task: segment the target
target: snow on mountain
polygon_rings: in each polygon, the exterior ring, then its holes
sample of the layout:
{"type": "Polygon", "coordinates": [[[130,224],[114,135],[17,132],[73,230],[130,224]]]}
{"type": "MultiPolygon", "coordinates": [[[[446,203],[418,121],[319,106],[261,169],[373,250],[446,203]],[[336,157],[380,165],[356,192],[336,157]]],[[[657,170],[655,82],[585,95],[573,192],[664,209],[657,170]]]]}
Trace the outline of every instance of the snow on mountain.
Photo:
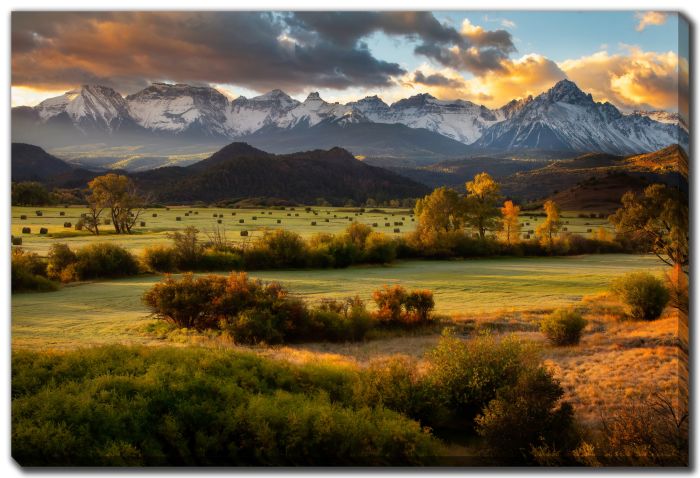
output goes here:
{"type": "Polygon", "coordinates": [[[84,85],[77,89],[69,91],[58,97],[47,99],[35,107],[41,122],[45,123],[64,114],[68,116],[78,129],[84,132],[92,130],[103,130],[109,132],[116,130],[122,123],[131,119],[128,105],[125,99],[113,89],[107,87],[95,85],[84,85]]]}
{"type": "Polygon", "coordinates": [[[420,94],[396,102],[389,106],[375,96],[365,98],[359,101],[347,104],[360,110],[370,121],[380,123],[399,123],[414,128],[424,128],[438,133],[466,144],[472,143],[478,139],[487,127],[503,119],[502,115],[483,106],[477,105],[471,102],[459,100],[451,101],[439,100],[428,94],[420,94]]]}
{"type": "MultiPolygon", "coordinates": [[[[506,151],[522,149],[583,152],[596,151],[623,154],[653,151],[675,143],[688,147],[688,128],[676,114],[658,111],[641,112],[625,115],[610,103],[597,103],[571,81],[562,80],[540,96],[513,100],[500,108],[492,109],[464,100],[439,100],[428,94],[419,94],[388,105],[375,95],[345,104],[326,102],[314,91],[301,103],[279,89],[251,98],[240,97],[232,101],[213,88],[176,84],[155,83],[141,91],[124,98],[112,89],[102,86],[86,85],[55,98],[48,99],[33,108],[13,108],[13,118],[23,121],[23,130],[32,131],[35,124],[60,124],[61,128],[74,126],[84,134],[95,132],[111,134],[128,130],[133,133],[228,139],[239,138],[261,131],[313,127],[324,122],[342,126],[360,123],[400,124],[413,128],[423,128],[476,148],[506,151]]],[[[54,137],[65,137],[63,130],[54,137]]],[[[37,129],[35,134],[49,137],[37,129]]]]}
{"type": "Polygon", "coordinates": [[[126,98],[133,117],[139,125],[149,130],[179,134],[188,131],[199,132],[205,136],[230,136],[226,128],[226,114],[229,104],[228,99],[215,89],[207,87],[199,87],[182,84],[175,84],[155,83],[145,89],[126,98]]]}
{"type": "Polygon", "coordinates": [[[275,89],[265,94],[248,99],[242,96],[232,101],[227,113],[226,128],[235,136],[250,134],[268,125],[274,125],[290,110],[301,104],[299,101],[293,99],[281,90],[275,89]]]}
{"type": "Polygon", "coordinates": [[[324,121],[332,121],[343,120],[346,122],[356,122],[364,120],[361,114],[350,105],[345,105],[338,103],[329,103],[323,100],[317,92],[311,92],[304,101],[288,111],[277,121],[275,125],[283,129],[301,126],[312,127],[324,121]]]}
{"type": "Polygon", "coordinates": [[[562,80],[549,90],[530,101],[509,118],[488,128],[480,139],[474,143],[475,147],[502,150],[533,149],[588,152],[598,151],[616,154],[629,154],[657,150],[674,143],[688,144],[688,135],[676,126],[657,122],[638,114],[624,115],[611,103],[595,103],[591,95],[583,92],[570,80],[562,80]]]}
{"type": "Polygon", "coordinates": [[[647,117],[655,121],[662,123],[668,124],[677,125],[684,129],[687,133],[689,129],[687,125],[683,118],[677,113],[674,113],[661,110],[647,111],[641,110],[637,110],[633,112],[635,114],[647,117]]]}

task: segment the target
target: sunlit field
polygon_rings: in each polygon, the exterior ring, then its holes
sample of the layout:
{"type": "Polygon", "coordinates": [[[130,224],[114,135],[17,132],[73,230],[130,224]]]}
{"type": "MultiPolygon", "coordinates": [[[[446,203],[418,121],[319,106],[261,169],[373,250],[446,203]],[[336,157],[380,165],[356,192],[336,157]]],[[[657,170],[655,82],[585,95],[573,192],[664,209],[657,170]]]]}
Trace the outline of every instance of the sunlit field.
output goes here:
{"type": "MultiPolygon", "coordinates": [[[[228,240],[238,242],[251,241],[260,236],[265,229],[284,229],[294,231],[306,239],[316,233],[341,233],[352,221],[366,224],[392,237],[414,231],[416,224],[412,211],[404,209],[380,208],[376,209],[368,208],[363,213],[357,208],[312,207],[307,211],[305,207],[288,207],[283,210],[262,208],[258,209],[200,208],[174,206],[169,208],[157,208],[144,210],[131,235],[115,235],[111,225],[101,225],[99,236],[92,235],[87,230],[75,231],[75,225],[88,209],[77,206],[65,207],[12,207],[12,236],[22,237],[22,248],[44,255],[53,243],[66,243],[73,249],[92,242],[114,242],[138,254],[148,246],[169,243],[168,234],[190,226],[196,227],[204,237],[218,227],[225,232],[228,240]],[[241,237],[241,231],[248,231],[248,236],[241,237]],[[25,227],[31,228],[29,233],[22,232],[25,227]],[[46,234],[41,234],[41,228],[46,228],[46,234]]],[[[572,233],[589,235],[601,227],[613,231],[606,218],[579,217],[580,213],[572,211],[562,213],[563,228],[572,233]]],[[[522,235],[532,234],[543,218],[526,212],[521,215],[522,235]]]]}
{"type": "MultiPolygon", "coordinates": [[[[661,265],[655,257],[617,254],[551,258],[516,258],[445,261],[405,261],[383,267],[362,266],[345,269],[316,270],[252,271],[249,276],[266,281],[279,281],[294,294],[316,302],[323,298],[342,298],[357,295],[370,304],[372,292],[386,284],[400,284],[411,289],[428,289],[434,292],[437,313],[465,317],[486,312],[503,312],[533,309],[549,309],[578,302],[584,295],[604,291],[614,278],[626,272],[638,270],[651,270],[661,274],[661,265]]],[[[132,278],[68,285],[55,292],[43,294],[14,294],[12,301],[12,330],[13,344],[18,347],[60,347],[119,342],[151,342],[153,338],[143,331],[153,320],[148,318],[147,311],[140,298],[162,276],[139,276],[132,278]]]]}

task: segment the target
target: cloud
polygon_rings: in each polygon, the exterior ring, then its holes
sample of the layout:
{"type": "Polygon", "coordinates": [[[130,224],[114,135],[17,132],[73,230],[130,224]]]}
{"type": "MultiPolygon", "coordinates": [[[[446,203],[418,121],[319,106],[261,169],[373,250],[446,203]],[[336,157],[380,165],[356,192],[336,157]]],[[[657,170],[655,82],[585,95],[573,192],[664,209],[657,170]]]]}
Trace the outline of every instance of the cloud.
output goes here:
{"type": "Polygon", "coordinates": [[[643,51],[635,47],[628,47],[627,53],[610,55],[607,51],[600,51],[592,55],[562,62],[559,65],[569,78],[585,91],[590,92],[597,101],[609,101],[626,110],[639,109],[658,109],[677,110],[682,104],[687,103],[689,87],[687,75],[683,75],[683,65],[675,52],[660,53],[643,51]]]}
{"type": "Polygon", "coordinates": [[[314,31],[303,32],[287,23],[291,16],[283,14],[239,12],[169,13],[74,13],[18,12],[12,14],[12,85],[48,89],[69,88],[81,83],[102,83],[124,92],[131,92],[153,81],[162,80],[195,83],[233,83],[256,89],[283,88],[292,93],[313,87],[343,89],[351,86],[384,87],[393,84],[393,78],[406,72],[396,63],[384,61],[373,56],[365,43],[342,45],[314,31]]]}
{"type": "Polygon", "coordinates": [[[644,30],[647,26],[656,25],[661,25],[665,23],[667,18],[667,14],[662,12],[652,11],[645,12],[638,12],[634,15],[639,21],[636,27],[636,31],[640,32],[644,30]]]}
{"type": "Polygon", "coordinates": [[[456,88],[463,87],[464,81],[459,79],[449,78],[440,73],[433,73],[426,76],[422,71],[418,70],[414,72],[413,79],[413,83],[429,86],[434,86],[456,88]]]}

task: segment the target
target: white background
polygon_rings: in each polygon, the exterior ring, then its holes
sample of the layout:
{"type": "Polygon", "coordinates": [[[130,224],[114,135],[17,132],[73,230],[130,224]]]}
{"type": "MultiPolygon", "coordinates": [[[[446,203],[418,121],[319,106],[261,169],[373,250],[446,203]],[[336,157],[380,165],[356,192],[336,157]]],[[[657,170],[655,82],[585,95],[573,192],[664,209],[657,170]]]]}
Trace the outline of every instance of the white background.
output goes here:
{"type": "MultiPolygon", "coordinates": [[[[318,0],[276,1],[265,0],[234,2],[230,0],[206,0],[188,1],[176,0],[156,1],[122,0],[118,2],[72,1],[55,2],[26,0],[5,0],[3,4],[4,14],[1,19],[2,44],[0,66],[6,94],[1,97],[0,133],[3,137],[3,153],[0,157],[0,171],[5,171],[5,177],[0,178],[0,198],[4,220],[0,222],[0,235],[5,251],[9,251],[10,226],[10,66],[10,11],[15,10],[232,10],[429,10],[436,11],[465,10],[679,10],[695,25],[700,19],[700,2],[696,0],[684,2],[676,0],[637,1],[629,0],[592,0],[571,2],[534,0],[527,3],[503,0],[490,0],[486,2],[472,2],[449,0],[430,2],[414,0],[338,0],[331,3],[318,0]]],[[[9,253],[1,253],[0,260],[3,304],[0,330],[3,340],[0,344],[0,402],[2,406],[0,413],[0,476],[22,476],[27,474],[12,461],[10,454],[10,287],[9,253]]],[[[397,476],[409,473],[482,475],[503,476],[510,474],[507,469],[489,471],[464,469],[436,470],[394,470],[370,472],[338,469],[345,476],[397,476]]],[[[69,476],[79,474],[84,476],[134,474],[142,476],[155,472],[126,470],[116,471],[83,471],[71,470],[63,473],[69,476]]],[[[638,474],[671,475],[679,472],[659,470],[611,470],[606,472],[589,470],[598,474],[638,474]]],[[[194,476],[212,471],[180,470],[158,470],[159,473],[194,476]]],[[[698,214],[694,189],[691,193],[692,224],[697,224],[698,214]]],[[[697,397],[691,388],[691,425],[694,430],[697,397]]],[[[261,476],[281,472],[243,472],[233,469],[225,474],[261,476]]],[[[545,470],[533,469],[529,473],[545,473],[551,476],[565,475],[567,470],[545,470]]],[[[696,433],[691,433],[691,464],[696,462],[696,433]]],[[[691,47],[691,74],[695,72],[696,58],[695,48],[691,47]]],[[[44,476],[58,472],[36,470],[28,473],[32,476],[44,476]]],[[[697,356],[692,356],[691,380],[697,364],[697,356]]],[[[319,472],[303,471],[299,473],[327,474],[333,471],[324,470],[319,472]]],[[[691,250],[695,252],[697,241],[693,233],[691,250]]],[[[695,335],[691,314],[691,345],[695,335]]],[[[692,77],[693,93],[698,79],[692,77]]],[[[692,94],[693,106],[691,111],[695,111],[695,95],[692,94]]],[[[697,304],[697,296],[693,293],[693,304],[697,304]]],[[[692,285],[695,273],[691,279],[691,290],[697,291],[692,285]]],[[[568,473],[579,473],[584,470],[572,470],[568,473]]],[[[528,473],[514,470],[510,473],[528,473]]],[[[694,132],[694,125],[690,123],[691,131],[694,132]]],[[[691,468],[694,476],[698,471],[691,468]]],[[[691,355],[696,348],[691,346],[691,355]]]]}

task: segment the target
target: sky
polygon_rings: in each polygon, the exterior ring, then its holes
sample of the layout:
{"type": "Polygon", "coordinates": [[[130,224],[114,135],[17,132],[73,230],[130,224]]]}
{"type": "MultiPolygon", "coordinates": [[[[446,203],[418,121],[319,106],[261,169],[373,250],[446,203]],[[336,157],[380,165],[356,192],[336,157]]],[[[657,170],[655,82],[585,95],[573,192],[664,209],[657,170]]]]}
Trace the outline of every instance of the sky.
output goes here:
{"type": "Polygon", "coordinates": [[[376,94],[389,103],[418,93],[429,93],[443,100],[461,99],[496,108],[513,99],[539,94],[566,77],[599,101],[609,101],[625,111],[659,109],[686,113],[688,84],[687,29],[675,13],[644,11],[596,12],[486,11],[434,12],[353,12],[12,12],[12,106],[32,105],[86,83],[108,85],[125,96],[158,81],[212,86],[230,96],[254,96],[278,87],[301,101],[312,91],[318,91],[325,100],[345,102],[376,94]]]}

